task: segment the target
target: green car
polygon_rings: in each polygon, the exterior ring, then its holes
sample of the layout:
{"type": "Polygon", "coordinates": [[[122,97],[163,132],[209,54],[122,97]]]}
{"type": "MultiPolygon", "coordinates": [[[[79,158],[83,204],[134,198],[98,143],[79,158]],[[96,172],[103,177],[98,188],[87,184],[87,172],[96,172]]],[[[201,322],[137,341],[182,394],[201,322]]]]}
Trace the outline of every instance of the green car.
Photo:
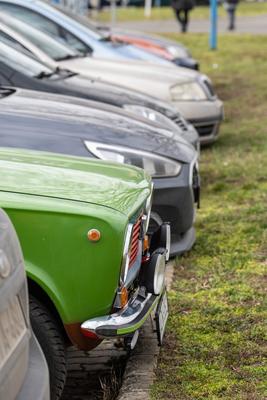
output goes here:
{"type": "Polygon", "coordinates": [[[35,333],[47,358],[50,374],[52,399],[58,399],[63,389],[66,376],[65,351],[67,345],[74,344],[80,349],[89,350],[95,347],[105,338],[127,337],[127,341],[133,346],[138,336],[138,330],[155,310],[158,339],[162,341],[168,313],[165,289],[165,266],[169,253],[170,230],[168,224],[164,224],[150,239],[146,235],[151,206],[152,190],[151,180],[143,170],[133,167],[112,163],[38,152],[1,148],[0,153],[1,176],[0,191],[0,205],[8,214],[16,229],[24,255],[30,295],[31,322],[35,333]]]}

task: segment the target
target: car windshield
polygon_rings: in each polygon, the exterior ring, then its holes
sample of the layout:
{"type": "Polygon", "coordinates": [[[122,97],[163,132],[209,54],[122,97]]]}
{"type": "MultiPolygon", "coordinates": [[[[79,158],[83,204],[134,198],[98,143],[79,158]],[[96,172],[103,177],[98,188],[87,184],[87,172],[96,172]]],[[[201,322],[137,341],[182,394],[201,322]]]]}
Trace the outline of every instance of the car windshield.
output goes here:
{"type": "Polygon", "coordinates": [[[68,17],[75,21],[84,27],[90,30],[91,36],[93,36],[94,39],[99,40],[106,40],[110,35],[108,34],[106,35],[98,30],[86,17],[72,13],[71,11],[64,9],[60,7],[57,7],[60,12],[64,14],[68,17]]]}
{"type": "Polygon", "coordinates": [[[39,76],[41,73],[45,73],[46,75],[50,75],[54,72],[43,64],[38,62],[31,58],[27,55],[22,53],[15,48],[13,44],[7,45],[7,39],[2,39],[0,31],[0,61],[8,65],[12,68],[28,76],[33,77],[39,76]]]}
{"type": "Polygon", "coordinates": [[[66,46],[58,42],[46,34],[21,21],[1,13],[0,20],[8,26],[26,38],[46,54],[54,60],[57,61],[74,58],[80,57],[84,56],[81,53],[66,46]]]}

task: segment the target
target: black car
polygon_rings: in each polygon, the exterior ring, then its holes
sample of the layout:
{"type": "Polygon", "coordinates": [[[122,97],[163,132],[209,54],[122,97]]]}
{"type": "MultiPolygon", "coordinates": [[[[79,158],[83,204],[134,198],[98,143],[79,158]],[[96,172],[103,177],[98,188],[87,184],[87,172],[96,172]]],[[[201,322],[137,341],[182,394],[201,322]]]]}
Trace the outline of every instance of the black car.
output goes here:
{"type": "Polygon", "coordinates": [[[181,138],[177,139],[169,137],[169,132],[159,128],[153,127],[143,119],[138,117],[133,118],[131,114],[108,105],[70,97],[20,89],[1,88],[0,93],[0,146],[32,149],[88,157],[93,157],[135,165],[143,168],[152,175],[155,189],[150,230],[154,231],[164,220],[171,222],[172,236],[171,255],[179,254],[190,249],[195,241],[195,230],[193,226],[195,214],[194,203],[199,201],[199,182],[197,158],[197,153],[192,146],[181,138]]]}
{"type": "Polygon", "coordinates": [[[60,68],[54,69],[32,58],[21,45],[13,38],[9,34],[12,30],[0,23],[0,84],[34,90],[78,97],[109,104],[117,107],[124,108],[135,114],[140,115],[166,127],[187,140],[197,149],[199,149],[199,136],[193,125],[189,124],[171,105],[144,94],[99,80],[91,80],[80,75],[60,68]]]}

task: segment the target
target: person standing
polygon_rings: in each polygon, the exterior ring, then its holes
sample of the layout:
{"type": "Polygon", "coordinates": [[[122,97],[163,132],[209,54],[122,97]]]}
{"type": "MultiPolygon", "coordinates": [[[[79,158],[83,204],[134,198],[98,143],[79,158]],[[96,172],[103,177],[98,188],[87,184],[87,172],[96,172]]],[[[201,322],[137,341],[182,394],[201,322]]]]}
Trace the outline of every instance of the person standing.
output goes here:
{"type": "Polygon", "coordinates": [[[189,12],[193,9],[195,5],[194,0],[172,0],[172,7],[175,13],[177,19],[181,26],[181,32],[186,32],[188,27],[189,19],[189,12]]]}
{"type": "Polygon", "coordinates": [[[235,28],[235,14],[237,6],[239,0],[225,0],[224,5],[225,9],[227,12],[229,21],[228,30],[234,30],[235,28]]]}

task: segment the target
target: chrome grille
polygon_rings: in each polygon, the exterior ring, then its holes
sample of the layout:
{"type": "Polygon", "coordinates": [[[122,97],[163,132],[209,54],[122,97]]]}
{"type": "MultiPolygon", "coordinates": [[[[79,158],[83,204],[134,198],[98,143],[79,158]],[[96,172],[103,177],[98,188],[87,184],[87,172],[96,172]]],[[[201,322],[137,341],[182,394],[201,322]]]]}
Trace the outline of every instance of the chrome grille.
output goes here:
{"type": "Polygon", "coordinates": [[[139,246],[140,232],[141,230],[142,216],[140,216],[136,223],[133,225],[131,241],[130,249],[129,262],[129,268],[133,265],[136,259],[138,252],[139,246]]]}

